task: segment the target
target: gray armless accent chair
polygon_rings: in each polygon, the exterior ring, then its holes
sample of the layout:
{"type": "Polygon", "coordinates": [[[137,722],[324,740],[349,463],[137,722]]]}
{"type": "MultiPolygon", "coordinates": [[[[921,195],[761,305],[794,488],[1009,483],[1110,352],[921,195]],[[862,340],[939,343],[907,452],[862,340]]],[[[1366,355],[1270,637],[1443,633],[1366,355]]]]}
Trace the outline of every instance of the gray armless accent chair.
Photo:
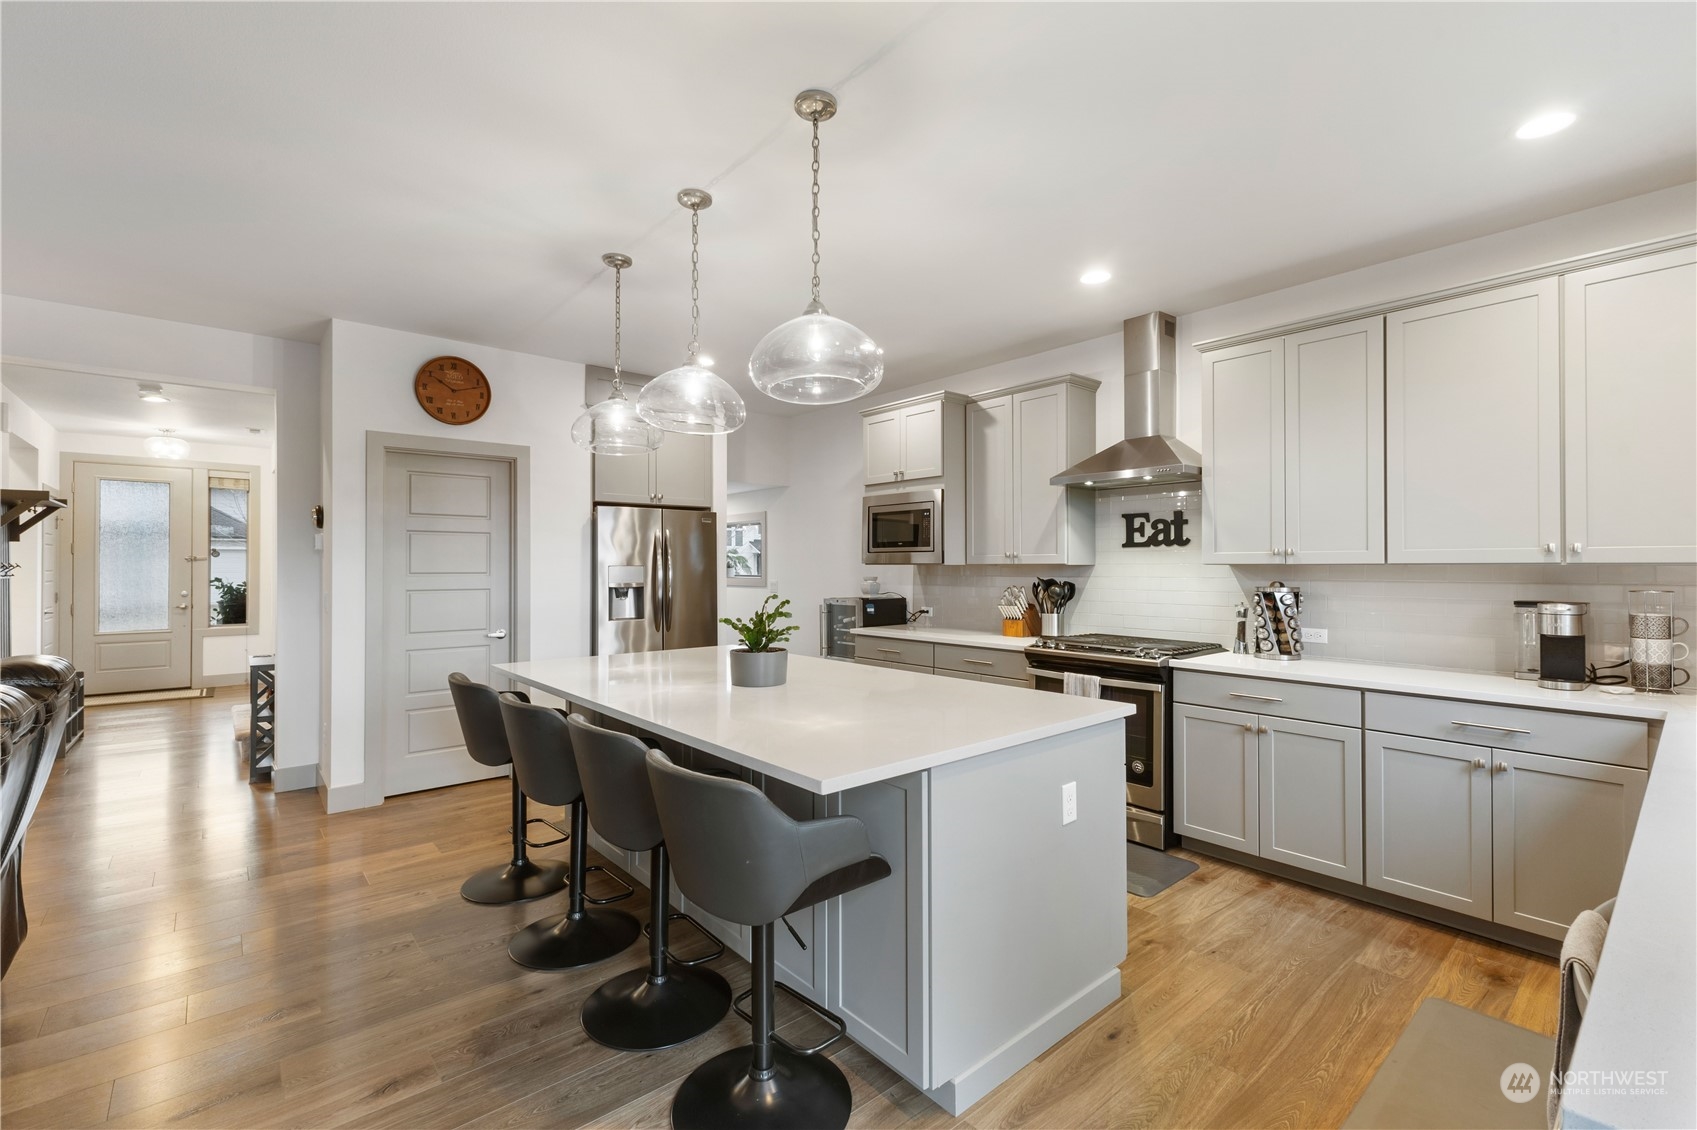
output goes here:
{"type": "Polygon", "coordinates": [[[693,967],[723,954],[722,944],[704,957],[685,962],[670,955],[668,948],[669,923],[685,919],[706,935],[699,923],[670,909],[668,856],[645,764],[649,747],[636,737],[601,728],[574,714],[567,719],[571,742],[593,826],[609,842],[628,851],[649,853],[650,881],[649,961],[646,968],[631,970],[604,983],[583,1003],[582,1022],[586,1033],[601,1044],[627,1051],[651,1051],[675,1046],[708,1032],[730,1011],[731,988],[718,972],[693,967]]]}
{"type": "MultiPolygon", "coordinates": [[[[482,869],[462,883],[461,896],[472,903],[496,905],[527,901],[547,896],[566,888],[567,865],[557,860],[531,860],[527,853],[527,801],[516,772],[512,777],[512,861],[482,869]]],[[[496,691],[457,672],[449,674],[449,687],[468,752],[475,761],[491,767],[507,766],[512,760],[496,691]]]]}
{"type": "Polygon", "coordinates": [[[752,927],[752,1011],[736,1010],[751,1023],[752,1043],[710,1059],[685,1079],[674,1098],[670,1117],[676,1130],[736,1127],[745,1130],[841,1130],[847,1123],[852,1105],[849,1084],[835,1064],[819,1053],[843,1033],[841,1019],[797,997],[834,1024],[837,1034],[813,1048],[798,1048],[774,1033],[774,935],[774,924],[783,916],[868,885],[891,874],[889,863],[872,852],[864,823],[851,815],[797,823],[749,783],[682,769],[657,750],[647,752],[647,765],[657,810],[680,890],[705,910],[725,920],[752,927]]]}
{"type": "Polygon", "coordinates": [[[520,965],[539,970],[573,969],[605,960],[630,947],[641,930],[637,919],[622,911],[600,909],[598,905],[630,896],[630,888],[610,899],[591,899],[584,893],[587,872],[603,868],[587,866],[587,812],[564,712],[532,704],[515,693],[500,695],[499,705],[511,749],[515,773],[527,793],[543,803],[570,807],[571,823],[571,870],[567,913],[536,921],[517,933],[508,946],[509,956],[520,965]]]}

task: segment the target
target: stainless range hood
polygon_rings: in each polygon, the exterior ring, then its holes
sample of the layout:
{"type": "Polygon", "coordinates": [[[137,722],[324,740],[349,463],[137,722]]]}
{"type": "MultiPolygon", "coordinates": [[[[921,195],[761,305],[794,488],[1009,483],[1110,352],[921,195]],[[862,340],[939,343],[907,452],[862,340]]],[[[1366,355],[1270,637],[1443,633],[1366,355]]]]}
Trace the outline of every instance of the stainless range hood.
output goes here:
{"type": "Polygon", "coordinates": [[[1138,485],[1161,486],[1200,484],[1202,459],[1194,449],[1172,437],[1175,426],[1176,392],[1176,318],[1156,311],[1124,322],[1125,386],[1125,433],[1127,438],[1052,477],[1052,485],[1079,485],[1100,489],[1119,489],[1138,485]]]}

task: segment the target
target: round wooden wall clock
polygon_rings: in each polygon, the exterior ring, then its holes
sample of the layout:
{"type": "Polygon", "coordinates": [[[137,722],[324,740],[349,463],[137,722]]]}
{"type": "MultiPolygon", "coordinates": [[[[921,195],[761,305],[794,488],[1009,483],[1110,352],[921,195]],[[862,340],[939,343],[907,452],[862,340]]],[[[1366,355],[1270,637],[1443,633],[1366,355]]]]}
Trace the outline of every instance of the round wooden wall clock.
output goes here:
{"type": "Polygon", "coordinates": [[[463,425],[479,419],[489,408],[491,396],[490,383],[482,371],[474,364],[462,358],[443,356],[428,361],[418,371],[415,378],[415,395],[421,408],[435,419],[448,424],[463,425]]]}

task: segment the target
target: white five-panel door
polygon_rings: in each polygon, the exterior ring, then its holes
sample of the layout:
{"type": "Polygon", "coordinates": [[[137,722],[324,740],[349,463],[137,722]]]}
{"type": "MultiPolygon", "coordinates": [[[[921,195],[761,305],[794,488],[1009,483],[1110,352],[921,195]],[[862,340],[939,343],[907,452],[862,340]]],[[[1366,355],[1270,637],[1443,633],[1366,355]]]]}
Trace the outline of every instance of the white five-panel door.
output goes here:
{"type": "Polygon", "coordinates": [[[511,462],[391,451],[385,458],[383,514],[369,517],[383,522],[382,627],[384,794],[393,795],[502,775],[505,769],[485,767],[468,756],[448,690],[448,674],[458,671],[479,682],[491,682],[491,665],[511,658],[512,602],[512,466],[511,462]]]}
{"type": "Polygon", "coordinates": [[[74,658],[85,674],[87,694],[142,692],[189,687],[191,679],[191,531],[193,470],[186,467],[113,465],[77,462],[73,471],[74,658]]]}

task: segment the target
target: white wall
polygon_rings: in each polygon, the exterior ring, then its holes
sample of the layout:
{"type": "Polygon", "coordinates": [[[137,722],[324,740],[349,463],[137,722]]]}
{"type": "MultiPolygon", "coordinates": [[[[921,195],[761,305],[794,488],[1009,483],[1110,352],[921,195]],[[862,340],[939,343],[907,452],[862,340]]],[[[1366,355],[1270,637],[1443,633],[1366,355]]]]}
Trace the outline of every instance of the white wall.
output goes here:
{"type": "Polygon", "coordinates": [[[318,622],[303,611],[319,605],[319,567],[308,509],[320,499],[321,464],[317,420],[319,397],[319,348],[312,344],[8,295],[0,299],[0,353],[12,360],[36,360],[186,383],[268,388],[276,394],[277,599],[281,610],[276,643],[279,697],[275,783],[280,788],[309,787],[319,748],[319,700],[313,689],[320,685],[318,622]]]}
{"type": "Polygon", "coordinates": [[[325,679],[329,725],[328,755],[321,763],[333,810],[380,801],[365,786],[366,701],[366,447],[368,431],[529,446],[531,463],[531,588],[528,636],[533,657],[587,654],[589,629],[587,610],[591,457],[569,441],[569,428],[582,407],[585,368],[580,364],[336,320],[324,346],[328,369],[323,409],[328,477],[325,553],[329,660],[325,679]],[[440,355],[461,356],[480,366],[492,385],[491,405],[484,418],[464,426],[447,425],[424,414],[414,399],[412,380],[421,363],[440,355]]]}
{"type": "MultiPolygon", "coordinates": [[[[6,487],[21,489],[57,489],[59,475],[58,440],[56,431],[10,389],[0,388],[0,400],[5,406],[6,426],[0,433],[0,480],[6,487]]],[[[11,652],[15,655],[35,654],[41,651],[43,634],[43,578],[49,567],[43,558],[43,525],[39,524],[24,534],[17,544],[5,544],[0,556],[22,567],[11,580],[11,652]]]]}

